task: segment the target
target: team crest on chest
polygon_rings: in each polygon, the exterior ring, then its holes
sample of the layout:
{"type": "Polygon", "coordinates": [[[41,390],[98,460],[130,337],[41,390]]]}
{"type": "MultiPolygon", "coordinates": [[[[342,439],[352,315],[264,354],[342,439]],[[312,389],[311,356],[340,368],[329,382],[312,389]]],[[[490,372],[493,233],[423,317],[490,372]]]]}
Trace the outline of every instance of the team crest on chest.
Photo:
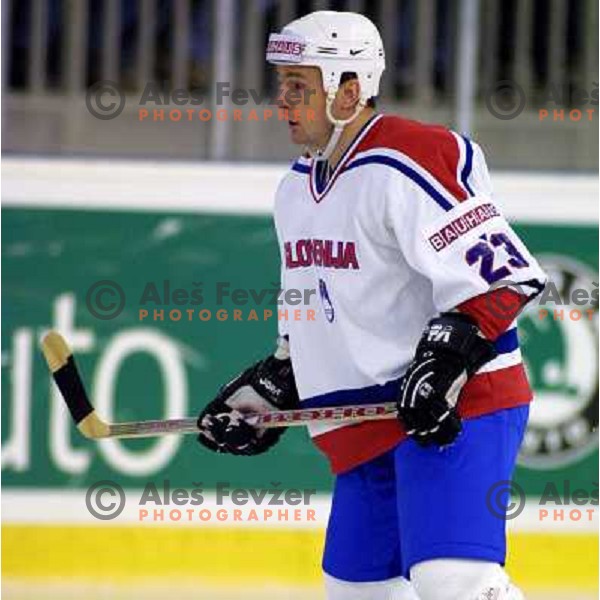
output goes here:
{"type": "Polygon", "coordinates": [[[334,321],[335,315],[335,310],[332,303],[325,281],[319,277],[319,291],[321,298],[324,313],[328,322],[331,323],[334,321]]]}

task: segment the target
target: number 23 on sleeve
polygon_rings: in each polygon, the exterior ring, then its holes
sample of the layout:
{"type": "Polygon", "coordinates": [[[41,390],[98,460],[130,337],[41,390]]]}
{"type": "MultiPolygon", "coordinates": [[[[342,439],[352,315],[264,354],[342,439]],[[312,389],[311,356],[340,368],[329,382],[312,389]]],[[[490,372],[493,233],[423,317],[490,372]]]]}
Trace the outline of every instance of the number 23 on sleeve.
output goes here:
{"type": "Polygon", "coordinates": [[[487,283],[492,284],[496,282],[509,277],[514,269],[518,269],[530,266],[527,261],[511,241],[506,233],[499,232],[488,235],[484,234],[478,242],[466,251],[465,258],[468,265],[473,266],[479,263],[479,274],[487,283]],[[501,263],[502,259],[498,257],[497,253],[498,249],[503,249],[509,257],[501,263]]]}

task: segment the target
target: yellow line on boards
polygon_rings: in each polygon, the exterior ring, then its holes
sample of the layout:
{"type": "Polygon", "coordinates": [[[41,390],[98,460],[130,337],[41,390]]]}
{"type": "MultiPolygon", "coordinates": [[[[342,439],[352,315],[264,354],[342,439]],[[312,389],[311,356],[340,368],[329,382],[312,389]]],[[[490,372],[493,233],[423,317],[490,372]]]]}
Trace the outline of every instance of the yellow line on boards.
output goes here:
{"type": "MultiPolygon", "coordinates": [[[[140,577],[178,576],[183,579],[198,578],[217,584],[240,584],[259,581],[287,585],[319,585],[321,580],[320,562],[323,544],[323,532],[319,530],[288,529],[147,527],[129,526],[18,525],[2,525],[2,576],[7,577],[30,578],[100,578],[106,581],[116,581],[140,577]]],[[[515,532],[510,535],[507,569],[515,581],[526,590],[553,589],[596,590],[598,585],[598,538],[595,534],[515,532]]]]}

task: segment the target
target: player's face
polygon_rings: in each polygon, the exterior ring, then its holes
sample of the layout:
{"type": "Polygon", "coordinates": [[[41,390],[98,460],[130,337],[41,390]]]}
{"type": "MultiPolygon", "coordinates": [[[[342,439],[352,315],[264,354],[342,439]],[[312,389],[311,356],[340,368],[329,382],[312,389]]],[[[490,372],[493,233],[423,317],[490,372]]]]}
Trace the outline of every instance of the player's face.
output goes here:
{"type": "Polygon", "coordinates": [[[292,143],[302,145],[321,146],[327,141],[331,127],[326,117],[325,106],[326,97],[324,92],[320,70],[316,67],[286,66],[277,67],[279,91],[278,98],[279,107],[287,110],[289,115],[288,126],[292,143]]]}

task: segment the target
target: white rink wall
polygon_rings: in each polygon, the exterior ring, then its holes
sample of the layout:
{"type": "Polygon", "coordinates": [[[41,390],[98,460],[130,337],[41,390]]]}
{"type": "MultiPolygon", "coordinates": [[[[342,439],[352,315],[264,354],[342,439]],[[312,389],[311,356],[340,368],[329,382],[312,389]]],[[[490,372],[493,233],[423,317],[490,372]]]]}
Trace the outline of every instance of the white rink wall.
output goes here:
{"type": "MultiPolygon", "coordinates": [[[[254,163],[172,163],[168,162],[55,159],[5,158],[2,162],[2,198],[4,206],[129,210],[152,210],[254,214],[263,214],[272,212],[275,189],[289,165],[254,163]]],[[[597,176],[552,172],[529,173],[500,171],[492,173],[495,199],[510,219],[521,222],[576,224],[598,222],[598,204],[599,184],[597,176]]]]}

